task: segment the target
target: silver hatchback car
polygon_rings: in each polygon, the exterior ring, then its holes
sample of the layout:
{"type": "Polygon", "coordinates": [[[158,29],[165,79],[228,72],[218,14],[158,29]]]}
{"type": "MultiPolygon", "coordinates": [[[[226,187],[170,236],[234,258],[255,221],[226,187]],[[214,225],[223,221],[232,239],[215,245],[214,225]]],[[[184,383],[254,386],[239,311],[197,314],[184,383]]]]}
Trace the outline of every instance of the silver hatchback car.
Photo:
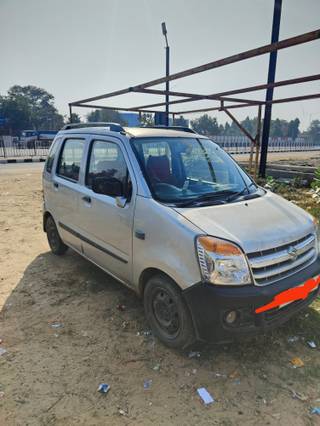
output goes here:
{"type": "Polygon", "coordinates": [[[319,231],[317,223],[308,213],[277,195],[258,186],[239,166],[234,160],[209,138],[196,134],[191,129],[149,128],[125,128],[113,123],[100,124],[68,125],[56,135],[43,171],[44,205],[43,224],[52,252],[60,256],[70,247],[143,297],[145,313],[154,334],[167,345],[173,347],[187,347],[197,340],[225,342],[242,335],[260,332],[281,324],[318,297],[320,285],[319,231]]]}

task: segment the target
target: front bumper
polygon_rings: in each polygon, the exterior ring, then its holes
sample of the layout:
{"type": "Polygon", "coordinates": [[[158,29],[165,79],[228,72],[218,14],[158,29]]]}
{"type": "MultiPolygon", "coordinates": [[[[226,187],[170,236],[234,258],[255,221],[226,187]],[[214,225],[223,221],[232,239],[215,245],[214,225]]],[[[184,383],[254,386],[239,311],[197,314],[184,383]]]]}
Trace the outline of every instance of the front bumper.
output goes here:
{"type": "Polygon", "coordinates": [[[279,293],[302,284],[311,278],[320,274],[320,257],[315,262],[305,269],[289,277],[272,284],[261,287],[254,285],[250,285],[238,287],[225,287],[204,283],[198,283],[183,291],[183,295],[191,313],[196,334],[199,340],[210,342],[228,342],[233,340],[238,336],[258,334],[283,324],[292,316],[311,303],[320,294],[320,286],[309,294],[307,298],[292,302],[280,308],[278,307],[259,314],[254,313],[256,309],[271,302],[279,293]],[[228,325],[225,320],[226,314],[235,309],[238,314],[235,323],[228,325]]]}

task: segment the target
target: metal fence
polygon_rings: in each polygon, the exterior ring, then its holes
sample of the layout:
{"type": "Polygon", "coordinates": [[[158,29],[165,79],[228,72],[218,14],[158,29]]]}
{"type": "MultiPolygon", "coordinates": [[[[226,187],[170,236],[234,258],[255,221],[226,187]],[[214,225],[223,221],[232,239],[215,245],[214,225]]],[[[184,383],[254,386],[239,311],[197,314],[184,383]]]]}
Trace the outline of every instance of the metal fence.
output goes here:
{"type": "Polygon", "coordinates": [[[25,145],[15,141],[9,143],[0,137],[0,158],[16,158],[21,157],[26,158],[35,157],[46,158],[47,155],[50,148],[51,142],[45,141],[36,141],[25,145]]]}
{"type": "MultiPolygon", "coordinates": [[[[22,157],[26,158],[35,157],[45,158],[47,155],[51,144],[46,141],[37,141],[28,146],[24,146],[16,142],[6,143],[0,137],[0,158],[13,158],[22,157]]],[[[310,139],[300,138],[293,140],[289,138],[269,138],[269,152],[281,152],[304,151],[309,151],[320,150],[320,144],[313,143],[310,139]]],[[[213,136],[210,138],[222,148],[232,154],[248,154],[250,151],[251,145],[248,138],[241,136],[213,136]]]]}
{"type": "MultiPolygon", "coordinates": [[[[320,144],[313,143],[312,140],[303,138],[297,138],[294,140],[290,138],[269,138],[268,152],[281,152],[304,151],[309,151],[320,150],[320,144]]],[[[212,139],[223,149],[231,154],[246,154],[250,153],[251,143],[248,138],[241,136],[213,136],[212,139]]]]}

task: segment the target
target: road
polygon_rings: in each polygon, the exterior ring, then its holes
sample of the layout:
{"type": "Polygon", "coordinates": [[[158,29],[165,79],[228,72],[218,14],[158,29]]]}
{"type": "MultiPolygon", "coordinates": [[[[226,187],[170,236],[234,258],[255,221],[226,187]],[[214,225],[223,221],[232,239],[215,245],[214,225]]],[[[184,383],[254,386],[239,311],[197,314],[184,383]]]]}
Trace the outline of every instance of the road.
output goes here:
{"type": "Polygon", "coordinates": [[[0,164],[0,175],[16,174],[31,173],[38,173],[42,171],[44,166],[44,162],[36,162],[32,163],[18,163],[0,164]]]}

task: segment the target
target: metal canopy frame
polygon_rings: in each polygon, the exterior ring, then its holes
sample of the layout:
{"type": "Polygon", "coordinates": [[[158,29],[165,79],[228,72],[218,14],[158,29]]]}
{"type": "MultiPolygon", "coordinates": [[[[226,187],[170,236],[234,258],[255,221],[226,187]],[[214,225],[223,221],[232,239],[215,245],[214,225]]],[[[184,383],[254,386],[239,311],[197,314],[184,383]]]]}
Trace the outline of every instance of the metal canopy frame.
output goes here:
{"type": "Polygon", "coordinates": [[[180,92],[168,90],[155,89],[151,87],[164,83],[183,78],[217,68],[242,61],[276,51],[314,41],[320,38],[320,29],[317,30],[302,34],[260,47],[236,54],[225,58],[214,61],[138,85],[124,89],[76,101],[69,103],[70,121],[72,117],[72,108],[76,107],[113,110],[130,112],[147,113],[155,114],[163,111],[155,109],[156,108],[171,105],[194,102],[202,100],[214,101],[218,101],[221,105],[205,108],[174,111],[168,113],[173,117],[173,121],[177,115],[184,115],[194,113],[214,111],[224,111],[249,139],[252,143],[252,147],[250,159],[250,170],[252,165],[253,145],[256,149],[256,162],[255,171],[256,173],[259,150],[261,127],[261,107],[269,104],[275,104],[300,101],[320,98],[320,93],[315,93],[292,97],[276,99],[269,101],[254,100],[250,99],[232,97],[235,95],[263,90],[278,87],[280,87],[320,80],[320,74],[316,74],[295,78],[279,81],[269,84],[263,84],[220,92],[207,95],[201,94],[180,92]],[[164,96],[166,98],[171,95],[180,99],[162,102],[130,107],[105,106],[98,104],[91,104],[91,102],[97,101],[123,95],[130,93],[138,93],[164,96]],[[248,107],[258,106],[258,117],[257,134],[254,136],[250,135],[230,112],[229,109],[248,107]]]}

